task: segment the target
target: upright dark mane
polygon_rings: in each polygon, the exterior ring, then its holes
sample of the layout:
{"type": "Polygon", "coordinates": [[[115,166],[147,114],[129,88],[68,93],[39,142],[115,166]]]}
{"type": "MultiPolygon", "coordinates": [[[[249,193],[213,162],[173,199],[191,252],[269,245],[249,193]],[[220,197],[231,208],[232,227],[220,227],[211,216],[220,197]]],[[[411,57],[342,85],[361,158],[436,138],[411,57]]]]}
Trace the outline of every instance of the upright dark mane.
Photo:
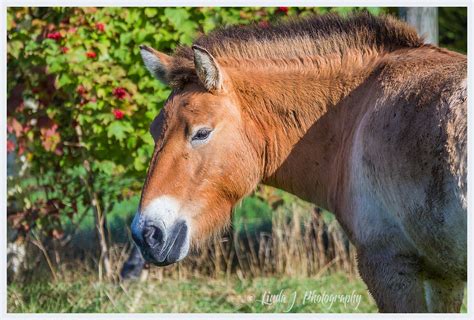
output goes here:
{"type": "MultiPolygon", "coordinates": [[[[234,26],[222,28],[202,36],[195,40],[194,44],[204,47],[217,59],[234,61],[254,59],[287,59],[312,56],[321,56],[333,53],[343,54],[349,50],[358,49],[362,50],[371,49],[382,51],[391,51],[402,48],[419,47],[423,45],[423,40],[412,27],[389,16],[375,16],[364,12],[342,17],[336,14],[329,14],[304,18],[298,18],[287,21],[281,21],[266,27],[253,24],[246,26],[234,26]]],[[[174,65],[169,75],[171,84],[178,85],[196,78],[193,69],[193,54],[190,47],[179,47],[174,56],[174,65]]],[[[221,65],[227,65],[224,61],[221,65]]]]}

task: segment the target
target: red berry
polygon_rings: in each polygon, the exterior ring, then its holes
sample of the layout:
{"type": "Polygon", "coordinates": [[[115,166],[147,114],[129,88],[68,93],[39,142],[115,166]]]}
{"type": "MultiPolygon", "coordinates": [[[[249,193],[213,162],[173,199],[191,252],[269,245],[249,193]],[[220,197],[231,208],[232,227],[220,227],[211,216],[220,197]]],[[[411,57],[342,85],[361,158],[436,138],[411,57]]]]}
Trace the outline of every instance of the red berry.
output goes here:
{"type": "Polygon", "coordinates": [[[115,119],[119,120],[123,118],[124,117],[124,113],[120,110],[118,109],[114,109],[113,112],[115,119]]]}
{"type": "Polygon", "coordinates": [[[126,89],[122,87],[119,87],[115,89],[114,88],[113,95],[119,99],[124,99],[128,93],[127,93],[126,89]]]}
{"type": "Polygon", "coordinates": [[[277,11],[282,13],[287,14],[287,13],[289,9],[289,7],[278,7],[277,11]]]}
{"type": "Polygon", "coordinates": [[[67,53],[69,50],[70,49],[66,47],[62,47],[61,50],[63,53],[67,53]]]}
{"type": "Polygon", "coordinates": [[[96,26],[97,30],[101,31],[99,32],[104,32],[105,30],[105,25],[102,23],[96,23],[96,26]]]}
{"type": "Polygon", "coordinates": [[[96,58],[97,54],[95,52],[91,51],[89,52],[87,52],[86,55],[88,58],[96,58]]]}
{"type": "Polygon", "coordinates": [[[86,91],[86,90],[83,85],[79,85],[76,90],[77,93],[81,95],[83,95],[86,91]]]}
{"type": "Polygon", "coordinates": [[[62,37],[60,33],[58,32],[51,32],[53,33],[48,33],[46,37],[49,39],[51,39],[57,41],[61,39],[62,37]]]}

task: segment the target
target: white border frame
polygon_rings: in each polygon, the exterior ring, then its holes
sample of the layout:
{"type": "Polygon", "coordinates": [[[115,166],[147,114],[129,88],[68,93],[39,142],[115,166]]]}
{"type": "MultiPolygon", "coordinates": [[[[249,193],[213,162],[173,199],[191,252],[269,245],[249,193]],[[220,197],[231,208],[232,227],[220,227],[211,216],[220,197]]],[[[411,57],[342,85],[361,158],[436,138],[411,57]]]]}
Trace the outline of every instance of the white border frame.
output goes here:
{"type": "MultiPolygon", "coordinates": [[[[0,156],[0,203],[4,213],[0,220],[0,312],[0,319],[56,319],[60,320],[71,319],[171,319],[250,319],[262,319],[266,318],[277,319],[365,319],[369,317],[377,319],[398,319],[402,318],[417,319],[446,319],[447,314],[319,314],[315,313],[283,314],[274,313],[258,314],[228,313],[205,314],[193,313],[181,314],[177,313],[147,314],[100,314],[96,313],[84,314],[53,314],[49,313],[37,314],[7,313],[7,274],[6,270],[7,262],[7,225],[6,221],[7,203],[7,168],[6,151],[7,131],[6,127],[7,89],[7,52],[6,11],[8,7],[37,6],[58,6],[59,2],[52,0],[2,0],[0,16],[1,23],[0,30],[2,48],[0,55],[3,62],[0,67],[2,74],[0,81],[0,98],[2,102],[2,114],[0,122],[0,148],[2,152],[0,156]]],[[[150,6],[176,7],[183,6],[225,6],[229,7],[252,6],[294,6],[321,7],[352,6],[411,7],[467,7],[468,14],[468,180],[468,244],[472,243],[473,235],[474,219],[469,218],[472,207],[473,193],[471,188],[473,179],[469,171],[473,163],[469,155],[474,151],[473,142],[473,127],[474,123],[472,107],[473,81],[470,75],[474,74],[471,60],[473,53],[474,36],[472,11],[473,3],[468,0],[381,0],[354,1],[348,0],[320,0],[316,1],[306,0],[178,0],[162,0],[154,2],[147,0],[62,0],[62,6],[79,6],[83,7],[92,6],[142,7],[150,6]]],[[[456,319],[469,319],[473,312],[474,301],[473,264],[473,245],[468,245],[468,280],[467,284],[468,300],[468,314],[449,314],[449,318],[456,319]]]]}

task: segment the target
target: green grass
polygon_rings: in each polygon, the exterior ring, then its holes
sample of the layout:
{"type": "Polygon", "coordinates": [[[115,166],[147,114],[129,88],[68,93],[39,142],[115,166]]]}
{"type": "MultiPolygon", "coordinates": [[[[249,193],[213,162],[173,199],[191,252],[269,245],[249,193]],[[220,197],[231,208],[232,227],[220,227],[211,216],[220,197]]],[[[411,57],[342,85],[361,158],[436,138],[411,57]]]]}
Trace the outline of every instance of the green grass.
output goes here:
{"type": "MultiPolygon", "coordinates": [[[[337,273],[318,278],[279,278],[263,277],[242,281],[235,278],[224,280],[215,280],[207,278],[188,280],[163,279],[163,281],[153,280],[120,284],[100,283],[91,278],[81,278],[71,282],[42,283],[38,282],[22,286],[16,282],[8,286],[8,313],[152,313],[175,312],[187,313],[200,312],[232,312],[277,313],[292,312],[319,313],[377,313],[376,305],[367,291],[364,283],[359,279],[351,279],[345,274],[337,273]],[[332,295],[334,302],[317,300],[332,295]],[[269,303],[271,299],[265,298],[265,293],[272,294],[275,302],[269,303]],[[313,299],[304,300],[305,294],[309,299],[312,292],[313,299]]],[[[467,313],[467,295],[466,293],[461,312],[467,313]]]]}
{"type": "Polygon", "coordinates": [[[42,313],[80,312],[84,313],[97,312],[138,312],[149,313],[172,312],[284,312],[342,312],[346,313],[359,312],[377,312],[376,307],[365,286],[361,280],[349,279],[345,274],[333,274],[316,279],[312,278],[298,279],[265,277],[242,281],[235,278],[227,280],[196,279],[192,280],[172,280],[137,282],[122,284],[101,284],[86,278],[70,282],[42,283],[31,283],[26,286],[13,284],[8,287],[8,312],[15,313],[31,312],[42,313]],[[353,303],[337,300],[333,304],[320,302],[316,300],[318,294],[346,295],[349,300],[352,294],[353,303]],[[275,295],[281,293],[276,302],[269,304],[262,303],[265,292],[275,295]],[[303,303],[305,292],[308,296],[313,291],[314,300],[303,303]],[[360,304],[354,299],[360,296],[360,304]]]}

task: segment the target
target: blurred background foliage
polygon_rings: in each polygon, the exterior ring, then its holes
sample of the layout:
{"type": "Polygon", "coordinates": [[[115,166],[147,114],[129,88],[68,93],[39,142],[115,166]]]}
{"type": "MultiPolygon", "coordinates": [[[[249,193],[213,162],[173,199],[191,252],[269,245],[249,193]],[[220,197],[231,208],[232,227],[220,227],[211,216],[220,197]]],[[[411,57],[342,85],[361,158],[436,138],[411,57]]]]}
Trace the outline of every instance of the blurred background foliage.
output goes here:
{"type": "MultiPolygon", "coordinates": [[[[367,10],[374,14],[397,14],[396,8],[364,8],[360,7],[314,8],[275,7],[267,8],[247,7],[243,8],[54,8],[9,8],[7,16],[8,44],[7,64],[8,90],[7,120],[8,128],[8,217],[12,235],[62,243],[78,241],[74,236],[78,229],[86,232],[89,239],[95,239],[96,226],[111,230],[107,235],[109,243],[128,242],[127,226],[138,204],[140,191],[154,145],[148,129],[170,92],[169,88],[152,78],[144,67],[139,52],[139,44],[147,44],[161,51],[170,53],[179,45],[189,45],[196,36],[224,25],[256,23],[264,25],[275,20],[295,16],[336,12],[343,15],[353,11],[367,10]]],[[[295,202],[310,216],[315,212],[295,198],[280,191],[267,188],[260,188],[237,208],[234,217],[234,232],[271,231],[272,215],[278,208],[284,207],[287,216],[293,212],[295,202]]],[[[442,8],[439,12],[440,46],[466,53],[467,44],[467,10],[463,8],[442,8]]],[[[333,219],[329,214],[322,212],[326,223],[333,219]]]]}
{"type": "Polygon", "coordinates": [[[467,53],[467,10],[464,8],[448,7],[439,8],[439,38],[440,46],[462,53],[467,53]]]}
{"type": "MultiPolygon", "coordinates": [[[[198,34],[209,32],[219,26],[254,22],[264,24],[287,16],[317,14],[333,11],[343,14],[360,9],[347,8],[128,8],[8,8],[8,152],[15,155],[16,168],[9,166],[8,199],[10,220],[15,229],[27,233],[33,227],[49,236],[62,238],[64,226],[93,220],[93,209],[102,211],[108,216],[115,212],[129,217],[133,212],[153,148],[153,142],[148,130],[150,124],[159,111],[170,92],[169,88],[152,78],[142,64],[138,46],[145,43],[165,52],[171,52],[179,45],[189,45],[198,34]],[[135,205],[120,205],[125,201],[135,205]],[[131,211],[125,212],[119,208],[126,208],[131,211]]],[[[383,10],[377,8],[368,8],[376,15],[383,10]]]]}

